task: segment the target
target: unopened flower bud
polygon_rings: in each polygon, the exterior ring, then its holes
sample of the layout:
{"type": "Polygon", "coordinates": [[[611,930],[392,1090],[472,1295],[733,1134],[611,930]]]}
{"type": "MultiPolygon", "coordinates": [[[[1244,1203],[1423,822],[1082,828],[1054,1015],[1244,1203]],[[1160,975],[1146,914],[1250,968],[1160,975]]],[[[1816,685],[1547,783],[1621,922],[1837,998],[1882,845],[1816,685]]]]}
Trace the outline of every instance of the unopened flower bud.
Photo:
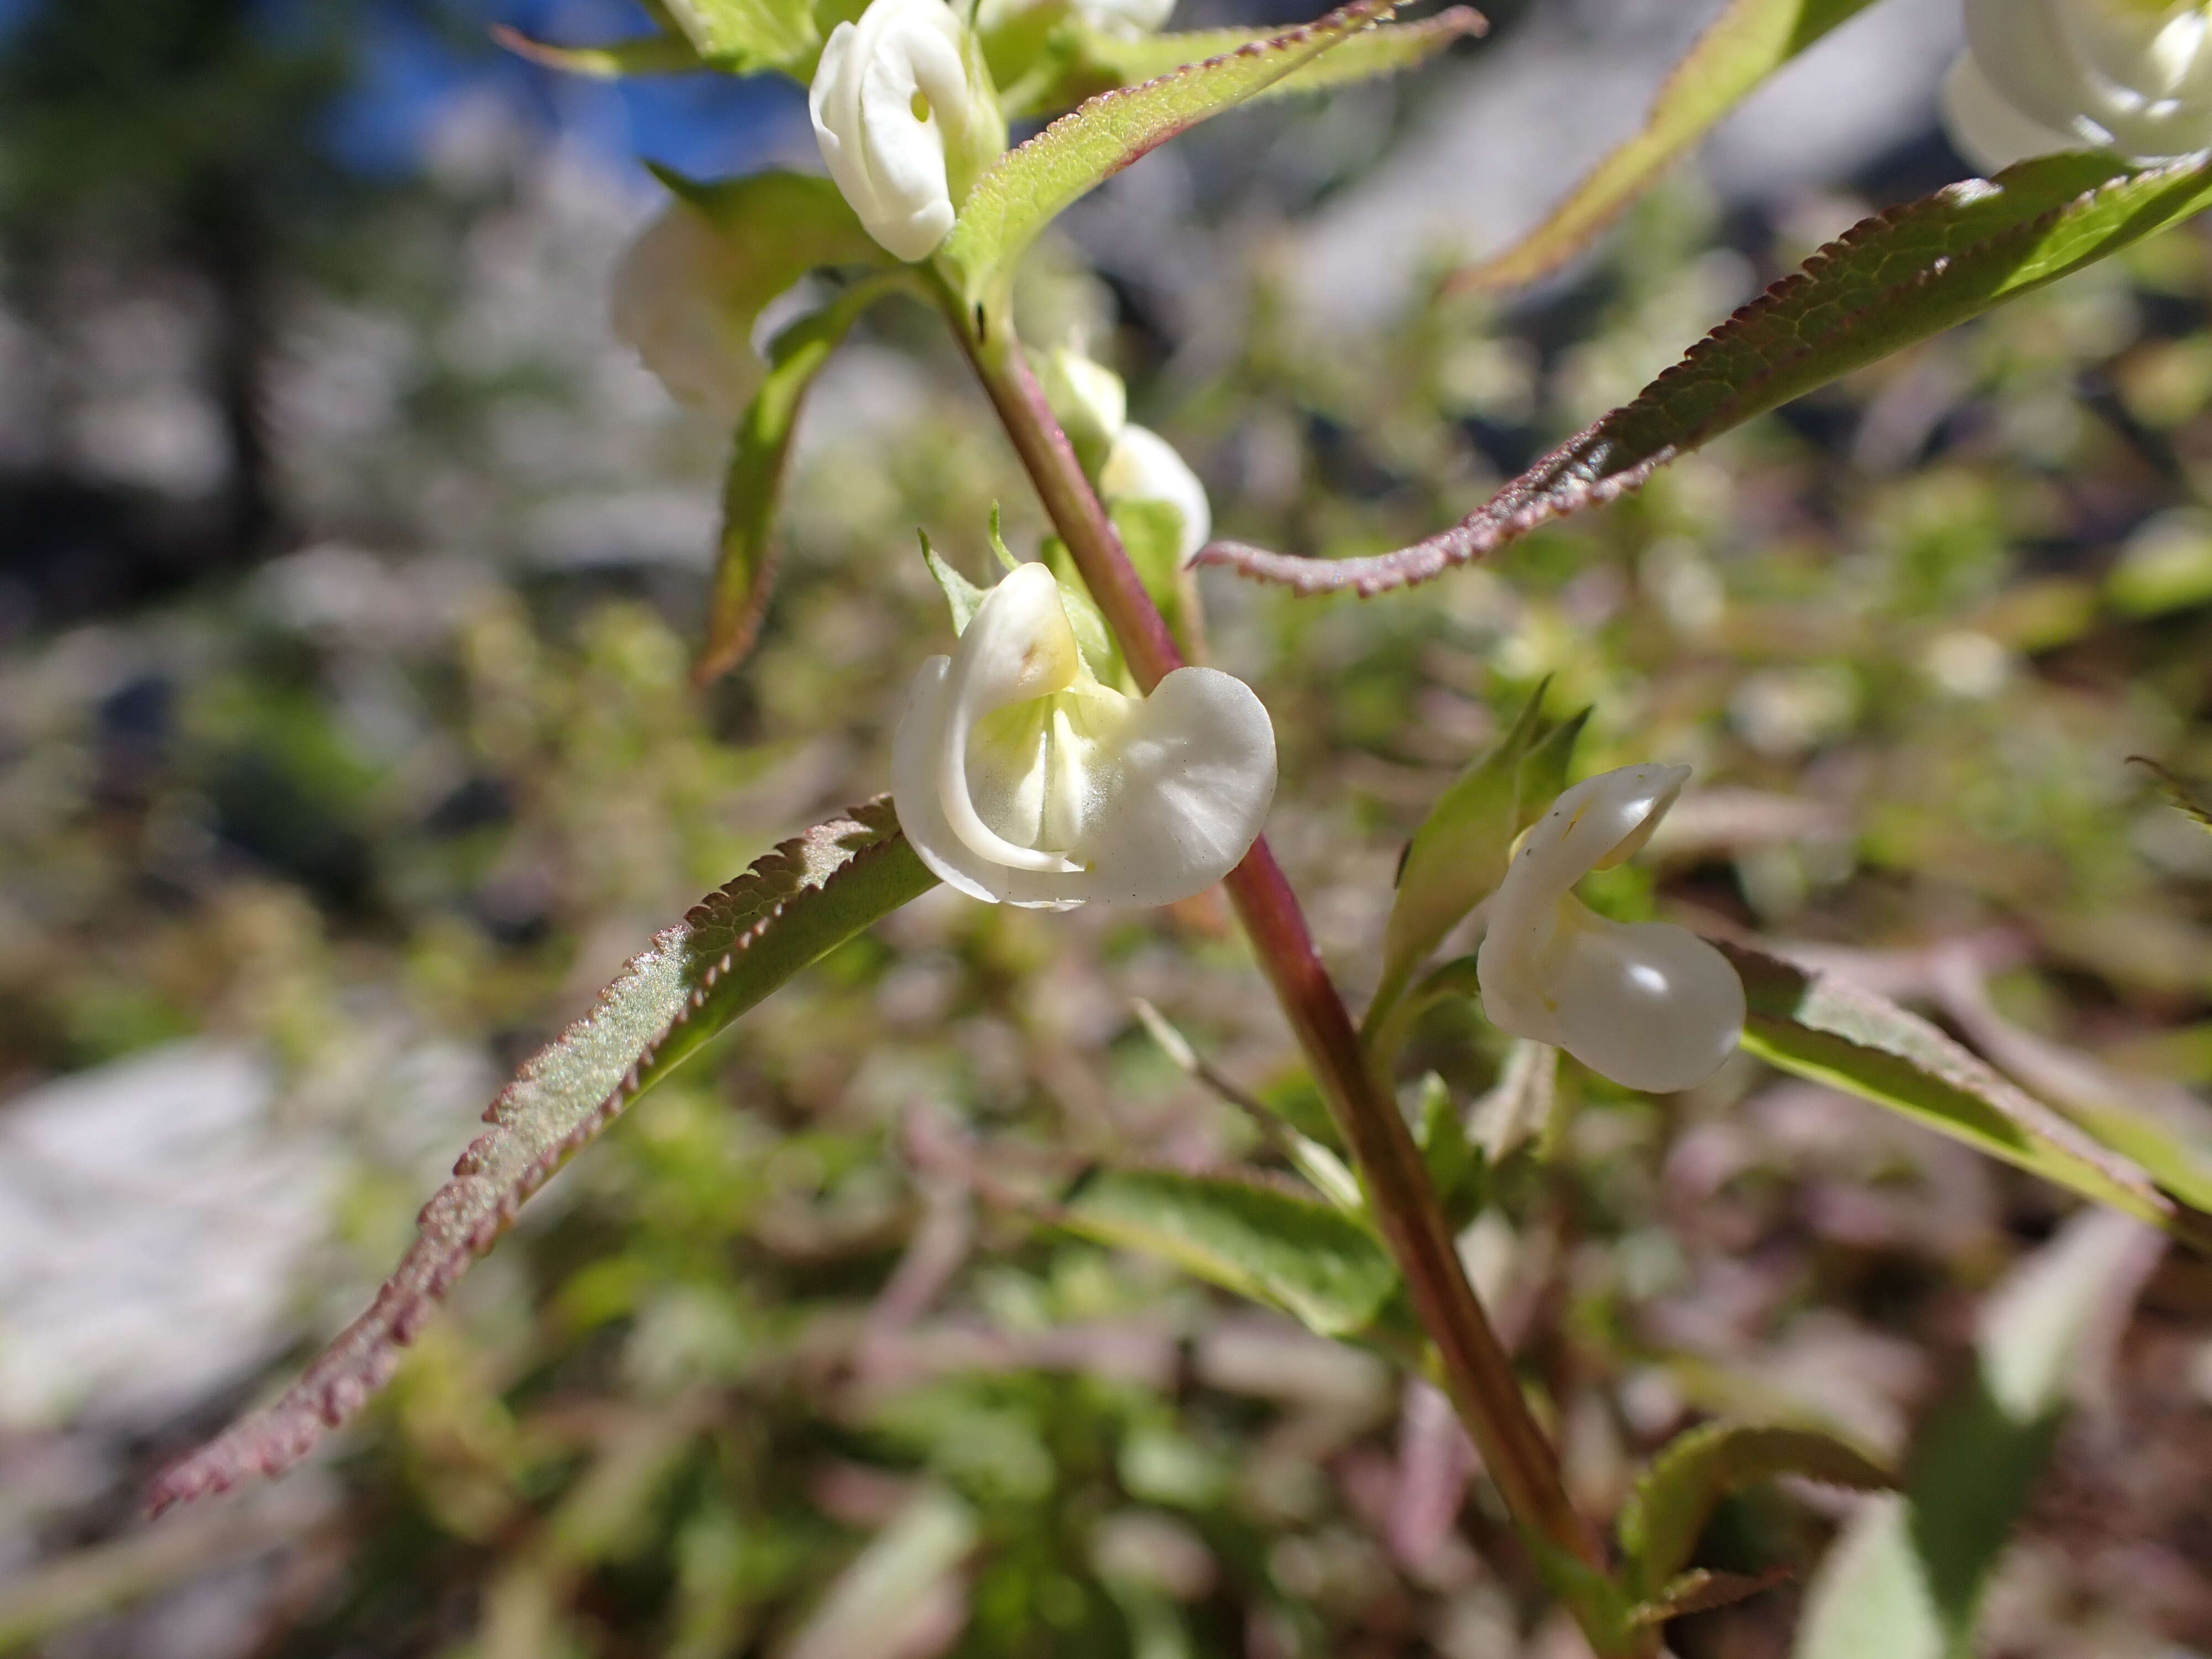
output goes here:
{"type": "Polygon", "coordinates": [[[2212,146],[2212,16],[2198,0],[1965,0],[1968,47],[1946,78],[1942,100],[1946,125],[1955,146],[1977,165],[1993,172],[2027,156],[2065,149],[2106,149],[2141,161],[2173,156],[2212,146]]]}
{"type": "Polygon", "coordinates": [[[916,678],[894,743],[893,798],[902,830],[923,862],[949,884],[978,899],[1055,910],[1091,901],[1156,907],[1193,896],[1217,882],[1239,862],[1259,833],[1276,785],[1276,752],[1271,722],[1257,696],[1230,674],[1190,666],[1169,673],[1147,697],[1129,696],[1098,683],[1084,660],[1052,572],[1041,564],[1022,564],[991,588],[963,630],[955,654],[929,659],[916,678]]]}
{"type": "Polygon", "coordinates": [[[809,93],[810,112],[820,151],[831,176],[872,236],[896,258],[911,261],[928,258],[951,228],[960,200],[982,164],[1004,146],[1004,129],[967,30],[945,0],[873,0],[857,21],[840,22],[825,42],[809,93]]]}
{"type": "Polygon", "coordinates": [[[1595,915],[1572,892],[1583,875],[1623,862],[1642,847],[1672,805],[1690,771],[1686,767],[1644,763],[1607,773],[1568,788],[1528,831],[1491,902],[1490,924],[1476,964],[1485,1013],[1501,1030],[1565,1048],[1591,1069],[1630,1088],[1663,1093],[1686,1089],[1710,1076],[1736,1047],[1747,1013],[1739,975],[1715,947],[1684,928],[1664,923],[1622,924],[1595,915]]]}
{"type": "Polygon", "coordinates": [[[1100,493],[1109,504],[1121,501],[1163,501],[1176,509],[1181,526],[1177,551],[1178,562],[1187,562],[1209,541],[1212,527],[1210,505],[1203,483],[1172,446],[1151,429],[1133,423],[1123,425],[1114,439],[1097,477],[1100,493]]]}
{"type": "Polygon", "coordinates": [[[1046,355],[1040,381],[1052,411],[1087,466],[1101,463],[1127,424],[1127,392],[1121,376],[1072,346],[1060,345],[1046,355]]]}

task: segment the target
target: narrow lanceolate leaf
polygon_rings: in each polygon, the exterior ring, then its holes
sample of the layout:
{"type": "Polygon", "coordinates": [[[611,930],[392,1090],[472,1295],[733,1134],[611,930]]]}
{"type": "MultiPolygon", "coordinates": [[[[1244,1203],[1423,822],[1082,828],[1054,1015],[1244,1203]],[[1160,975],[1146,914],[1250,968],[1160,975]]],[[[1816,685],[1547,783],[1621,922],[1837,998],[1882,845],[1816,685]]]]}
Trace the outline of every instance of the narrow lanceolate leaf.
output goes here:
{"type": "Polygon", "coordinates": [[[1451,288],[1498,290],[1524,285],[1553,270],[1574,255],[1766,77],[1827,33],[1866,7],[1871,0],[1733,0],[1664,83],[1640,131],[1606,157],[1542,223],[1511,247],[1456,274],[1448,283],[1451,288]]]}
{"type": "Polygon", "coordinates": [[[628,76],[682,73],[703,68],[699,54],[687,40],[669,35],[646,36],[595,46],[571,47],[538,41],[506,25],[494,25],[489,32],[496,44],[540,66],[581,76],[606,79],[628,76]]]}
{"type": "Polygon", "coordinates": [[[1555,518],[1611,501],[1638,487],[1659,467],[1756,416],[1888,355],[2098,260],[2212,204],[2212,155],[2137,172],[2111,156],[2071,153],[2024,161],[1990,180],[1969,180],[1862,222],[1721,325],[1635,398],[1550,453],[1455,527],[1396,552],[1345,560],[1300,559],[1236,543],[1215,543],[1197,558],[1309,593],[1348,591],[1367,595],[1425,580],[1490,553],[1555,518]]]}
{"type": "Polygon", "coordinates": [[[1878,1491],[1893,1486],[1893,1477],[1864,1453],[1830,1436],[1799,1428],[1717,1423],[1690,1430],[1664,1449],[1638,1483],[1620,1517],[1618,1530],[1632,1570],[1632,1589],[1641,1596],[1661,1597],[1686,1565],[1717,1504],[1726,1496],[1783,1475],[1795,1475],[1853,1491],[1878,1491]]]}
{"type": "Polygon", "coordinates": [[[738,424],[723,489],[723,526],[714,574],[710,586],[706,639],[694,669],[694,682],[703,685],[737,665],[752,648],[771,594],[776,560],[772,531],[781,477],[805,394],[861,312],[903,278],[895,272],[857,283],[822,308],[786,328],[769,349],[769,370],[738,424]]]}
{"type": "Polygon", "coordinates": [[[2096,1141],[2045,1105],[2026,1094],[1931,1024],[1838,976],[1814,973],[1751,949],[1721,944],[1745,983],[1749,1011],[1742,1043],[1747,1050],[1785,1070],[1868,1099],[2086,1197],[2202,1244],[2212,1243],[2212,1218],[2163,1189],[2140,1164],[2096,1141]]]}
{"type": "Polygon", "coordinates": [[[484,1115],[494,1127],[471,1145],[419,1217],[417,1238],[372,1303],[285,1393],[163,1474],[150,1493],[155,1510],[287,1469],[389,1378],[401,1348],[477,1257],[489,1249],[524,1202],[643,1091],[731,1021],[828,951],[936,883],[899,833],[888,800],[880,799],[780,846],[653,940],[602,994],[597,1006],[527,1062],[484,1115]]]}
{"type": "Polygon", "coordinates": [[[984,302],[994,285],[1047,224],[1097,185],[1181,132],[1261,93],[1390,13],[1395,0],[1355,0],[1315,22],[1248,42],[1225,54],[1176,70],[1141,86],[1102,93],[999,159],[976,182],[938,257],[956,276],[969,305],[984,302]]]}
{"type": "Polygon", "coordinates": [[[1102,1243],[1164,1258],[1200,1278],[1236,1293],[1282,1308],[1318,1334],[1334,1338],[1352,1335],[1373,1325],[1398,1285],[1397,1271],[1378,1239],[1366,1227],[1325,1201],[1255,1178],[1126,1169],[1100,1172],[1080,1188],[1055,1218],[1069,1230],[1102,1243]]]}
{"type": "MultiPolygon", "coordinates": [[[[1039,91],[1034,101],[1037,109],[1059,106],[1120,87],[1132,86],[1273,38],[1273,32],[1256,28],[1223,28],[1132,35],[1102,30],[1077,20],[1064,26],[1054,37],[1069,60],[1057,81],[1039,91]]],[[[1413,23],[1382,26],[1363,32],[1254,94],[1255,100],[1316,92],[1416,67],[1459,40],[1486,33],[1486,19],[1469,7],[1455,6],[1413,23]]]]}

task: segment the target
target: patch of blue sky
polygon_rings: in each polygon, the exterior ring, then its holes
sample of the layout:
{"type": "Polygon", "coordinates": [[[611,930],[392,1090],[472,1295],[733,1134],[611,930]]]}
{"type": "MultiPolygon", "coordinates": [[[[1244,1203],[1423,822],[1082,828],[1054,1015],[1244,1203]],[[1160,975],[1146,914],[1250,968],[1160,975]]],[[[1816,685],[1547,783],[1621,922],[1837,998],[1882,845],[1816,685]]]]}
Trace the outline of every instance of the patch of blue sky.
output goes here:
{"type": "MultiPolygon", "coordinates": [[[[632,0],[457,0],[445,11],[390,3],[365,6],[361,20],[356,79],[332,111],[329,137],[334,153],[344,164],[375,176],[401,177],[418,168],[442,121],[464,105],[491,97],[547,137],[582,146],[619,170],[637,172],[648,159],[701,179],[724,176],[812,157],[804,89],[778,76],[738,79],[711,74],[629,78],[614,83],[563,75],[518,59],[490,44],[489,26],[503,21],[533,37],[567,43],[593,44],[647,33],[651,25],[632,0]]],[[[29,0],[0,0],[1,9],[29,0]]]]}

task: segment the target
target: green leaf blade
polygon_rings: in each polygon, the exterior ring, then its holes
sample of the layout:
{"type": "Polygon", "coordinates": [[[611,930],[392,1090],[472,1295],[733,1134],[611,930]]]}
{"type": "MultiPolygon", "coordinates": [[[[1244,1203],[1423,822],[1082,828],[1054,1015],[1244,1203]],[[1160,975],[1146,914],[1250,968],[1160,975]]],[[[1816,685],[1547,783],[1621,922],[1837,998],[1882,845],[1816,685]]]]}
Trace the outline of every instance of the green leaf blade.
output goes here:
{"type": "MultiPolygon", "coordinates": [[[[1218,28],[1135,35],[1115,33],[1073,20],[1060,32],[1073,61],[1057,83],[1040,92],[1032,106],[1042,110],[1121,87],[1133,86],[1268,40],[1275,32],[1261,28],[1218,28]]],[[[1417,67],[1460,40],[1483,35],[1488,24],[1481,14],[1466,6],[1453,6],[1426,19],[1369,28],[1251,95],[1253,102],[1314,93],[1417,67]]]]}
{"type": "Polygon", "coordinates": [[[816,25],[811,0],[662,0],[669,15],[706,64],[737,75],[790,67],[809,61],[823,39],[816,25]]]}
{"type": "Polygon", "coordinates": [[[2201,1244],[2212,1237],[2207,1218],[2160,1187],[2140,1165],[2099,1143],[2058,1114],[2020,1090],[1929,1022],[1834,975],[1819,975],[1747,947],[1717,941],[1744,981],[1750,1010],[1742,1041],[1746,1050],[1797,1075],[1852,1093],[2091,1200],[2201,1244]]]}
{"type": "Polygon", "coordinates": [[[1142,85],[1102,93],[1000,158],[975,185],[937,258],[955,275],[967,304],[979,305],[1046,224],[1097,185],[1181,132],[1259,94],[1389,13],[1395,0],[1354,0],[1313,23],[1242,43],[1229,53],[1175,70],[1142,85]]]}
{"type": "Polygon", "coordinates": [[[1102,1171],[1080,1188],[1057,1216],[1061,1226],[1097,1242],[1164,1258],[1209,1283],[1287,1311],[1320,1335],[1349,1337],[1374,1326],[1398,1286],[1398,1273],[1382,1245],[1368,1229],[1327,1202],[1255,1178],[1146,1169],[1102,1171]]]}
{"type": "Polygon", "coordinates": [[[1637,397],[1537,462],[1457,526],[1395,552],[1343,560],[1297,558],[1233,542],[1215,542],[1196,559],[1310,594],[1346,591],[1366,596],[1427,580],[1491,553],[1551,520],[1613,501],[1640,487],[1656,469],[1761,414],[2111,254],[2212,204],[2212,156],[2199,155],[2138,172],[2108,155],[2060,154],[2022,162],[1990,180],[1970,179],[1860,223],[1711,332],[1637,397]]]}
{"type": "Polygon", "coordinates": [[[149,1497],[155,1510],[281,1472],[301,1460],[327,1431],[351,1417],[393,1371],[402,1349],[476,1258],[490,1249],[526,1200],[642,1093],[728,1024],[828,951],[936,884],[900,833],[888,800],[880,799],[781,844],[659,935],[603,993],[596,1006],[526,1062],[484,1115],[492,1127],[472,1143],[420,1215],[416,1238],[366,1312],[336,1339],[277,1401],[251,1413],[160,1476],[149,1497]]]}
{"type": "Polygon", "coordinates": [[[1662,86],[1640,131],[1608,155],[1539,226],[1510,247],[1453,276],[1449,288],[1495,291],[1524,286],[1559,268],[1587,244],[1764,80],[1829,32],[1864,9],[1872,0],[1736,0],[1710,26],[1662,86]]]}
{"type": "Polygon", "coordinates": [[[693,671],[694,684],[703,686],[739,665],[753,647],[772,592],[776,562],[773,526],[781,477],[804,399],[814,380],[863,311],[902,280],[895,272],[857,283],[819,311],[787,327],[771,347],[769,370],[738,424],[722,491],[723,526],[709,590],[706,636],[693,671]]]}

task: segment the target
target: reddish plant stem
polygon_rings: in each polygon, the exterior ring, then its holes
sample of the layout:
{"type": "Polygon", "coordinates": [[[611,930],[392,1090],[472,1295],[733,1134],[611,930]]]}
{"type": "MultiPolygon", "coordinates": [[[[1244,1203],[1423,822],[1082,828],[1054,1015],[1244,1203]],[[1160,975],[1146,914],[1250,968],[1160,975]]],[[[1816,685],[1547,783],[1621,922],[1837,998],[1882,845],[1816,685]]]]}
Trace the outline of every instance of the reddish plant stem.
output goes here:
{"type": "MultiPolygon", "coordinates": [[[[1417,1315],[1436,1346],[1443,1382],[1518,1526],[1547,1549],[1602,1574],[1608,1571],[1603,1545],[1566,1494],[1554,1449],[1529,1410],[1508,1357],[1464,1272],[1453,1233],[1401,1111],[1369,1067],[1350,1015],[1318,956],[1295,895],[1262,837],[1224,883],[1359,1169],[1380,1228],[1407,1281],[1417,1315]]],[[[997,337],[976,340],[963,308],[946,290],[946,311],[1051,519],[1121,643],[1137,681],[1147,690],[1182,662],[1173,636],[1141,581],[1010,330],[996,319],[997,337]]]]}

